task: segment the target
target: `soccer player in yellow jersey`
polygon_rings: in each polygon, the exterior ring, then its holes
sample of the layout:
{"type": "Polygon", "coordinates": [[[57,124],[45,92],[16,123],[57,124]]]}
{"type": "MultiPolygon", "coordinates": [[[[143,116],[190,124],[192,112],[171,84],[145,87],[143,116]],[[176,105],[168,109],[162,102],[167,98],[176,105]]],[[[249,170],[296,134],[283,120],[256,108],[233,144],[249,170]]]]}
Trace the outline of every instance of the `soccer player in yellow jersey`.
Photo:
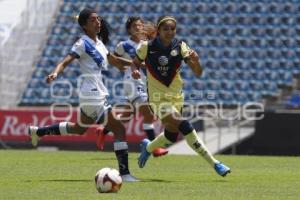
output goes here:
{"type": "Polygon", "coordinates": [[[138,159],[138,163],[140,168],[144,167],[153,150],[159,147],[165,147],[177,141],[178,132],[182,133],[188,144],[194,151],[203,156],[219,175],[224,176],[230,172],[230,168],[214,158],[189,122],[181,117],[181,111],[184,101],[183,90],[183,81],[180,76],[180,66],[183,59],[198,78],[202,73],[202,69],[199,62],[199,57],[197,53],[188,47],[186,43],[175,38],[176,32],[176,19],[171,16],[163,16],[158,19],[157,26],[157,36],[154,40],[141,43],[137,48],[136,52],[136,56],[134,60],[135,66],[132,66],[132,75],[135,79],[140,77],[139,67],[144,60],[147,68],[147,85],[149,104],[154,114],[158,116],[165,127],[164,132],[159,135],[156,139],[150,142],[148,139],[144,139],[141,144],[141,153],[138,159]]]}
{"type": "MultiPolygon", "coordinates": [[[[131,75],[131,71],[130,67],[124,71],[124,91],[126,96],[127,103],[123,106],[125,106],[125,110],[132,111],[132,108],[134,108],[134,112],[123,112],[119,119],[131,118],[129,117],[136,112],[140,112],[143,119],[143,129],[147,136],[150,141],[155,140],[155,135],[153,121],[154,117],[149,108],[148,103],[148,98],[146,90],[146,78],[145,73],[141,72],[141,79],[134,79],[131,75]]],[[[129,17],[126,23],[126,30],[130,37],[126,40],[118,43],[114,53],[116,56],[131,60],[135,57],[135,52],[138,45],[142,40],[150,39],[151,35],[151,30],[147,29],[153,28],[155,33],[155,26],[143,20],[139,17],[129,17]]],[[[100,128],[97,129],[98,136],[97,145],[100,149],[103,149],[105,137],[109,132],[106,126],[104,129],[100,128]]],[[[152,152],[154,157],[162,156],[168,153],[167,149],[161,148],[157,148],[152,152]]]]}

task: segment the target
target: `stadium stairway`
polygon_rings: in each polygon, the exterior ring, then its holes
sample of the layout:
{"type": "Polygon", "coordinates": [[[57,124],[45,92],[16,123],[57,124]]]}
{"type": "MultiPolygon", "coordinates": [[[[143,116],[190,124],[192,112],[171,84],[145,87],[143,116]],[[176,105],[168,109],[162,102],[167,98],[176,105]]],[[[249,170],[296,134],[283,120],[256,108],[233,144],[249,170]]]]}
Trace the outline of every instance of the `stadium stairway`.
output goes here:
{"type": "Polygon", "coordinates": [[[44,40],[47,36],[47,31],[50,26],[60,1],[56,0],[25,1],[21,4],[19,0],[10,0],[8,1],[1,1],[1,7],[2,13],[0,16],[0,25],[5,22],[4,19],[11,18],[13,25],[10,26],[10,31],[8,31],[0,46],[0,103],[1,107],[16,107],[20,101],[21,95],[23,93],[32,74],[35,69],[33,66],[40,53],[40,48],[42,48],[44,40]]]}

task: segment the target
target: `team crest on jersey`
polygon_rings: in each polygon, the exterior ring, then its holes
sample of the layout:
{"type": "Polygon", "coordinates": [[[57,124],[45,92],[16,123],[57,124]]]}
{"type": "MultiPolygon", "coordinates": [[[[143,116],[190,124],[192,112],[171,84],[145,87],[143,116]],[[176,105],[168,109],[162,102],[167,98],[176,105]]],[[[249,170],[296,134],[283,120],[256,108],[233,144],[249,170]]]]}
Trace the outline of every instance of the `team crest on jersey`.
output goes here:
{"type": "Polygon", "coordinates": [[[159,64],[162,66],[166,66],[168,63],[168,58],[165,56],[160,56],[158,59],[159,64]]]}
{"type": "Polygon", "coordinates": [[[174,57],[178,55],[178,51],[175,49],[171,51],[170,54],[170,55],[174,57]]]}

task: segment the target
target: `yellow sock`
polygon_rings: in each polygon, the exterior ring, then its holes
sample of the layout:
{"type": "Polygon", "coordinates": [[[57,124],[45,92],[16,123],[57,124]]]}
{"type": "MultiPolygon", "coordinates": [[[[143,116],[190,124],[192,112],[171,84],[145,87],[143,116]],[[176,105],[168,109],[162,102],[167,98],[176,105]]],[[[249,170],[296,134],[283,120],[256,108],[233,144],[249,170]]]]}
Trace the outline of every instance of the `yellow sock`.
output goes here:
{"type": "Polygon", "coordinates": [[[202,155],[205,159],[210,165],[214,166],[215,163],[218,162],[212,155],[209,151],[205,144],[204,143],[198,136],[195,130],[192,131],[192,132],[184,136],[188,144],[194,151],[200,155],[202,155]]]}
{"type": "Polygon", "coordinates": [[[164,134],[165,133],[160,133],[159,136],[158,136],[152,141],[147,145],[147,151],[149,152],[153,152],[154,150],[155,149],[161,147],[165,147],[173,143],[167,139],[164,134]]]}

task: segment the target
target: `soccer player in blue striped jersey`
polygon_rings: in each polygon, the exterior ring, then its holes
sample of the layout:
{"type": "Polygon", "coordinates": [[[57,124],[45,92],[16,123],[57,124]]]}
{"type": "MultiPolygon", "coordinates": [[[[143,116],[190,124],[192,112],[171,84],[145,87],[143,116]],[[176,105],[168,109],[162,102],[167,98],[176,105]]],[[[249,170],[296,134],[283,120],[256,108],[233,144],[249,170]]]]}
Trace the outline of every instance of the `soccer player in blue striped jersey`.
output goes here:
{"type": "Polygon", "coordinates": [[[80,38],[73,46],[70,54],[65,57],[55,68],[53,72],[47,76],[47,82],[50,83],[55,80],[60,73],[73,61],[77,58],[82,72],[79,90],[80,116],[80,120],[75,123],[71,122],[59,122],[61,123],[43,127],[29,126],[29,133],[33,146],[37,146],[39,139],[46,135],[84,134],[87,129],[93,124],[105,124],[114,134],[115,140],[114,145],[114,149],[118,162],[120,173],[124,182],[129,181],[127,182],[139,181],[130,174],[128,163],[128,145],[126,141],[125,128],[121,122],[121,121],[115,118],[110,105],[106,98],[109,94],[102,80],[102,70],[106,70],[108,63],[117,67],[121,70],[125,70],[126,66],[130,65],[132,61],[117,57],[109,52],[105,46],[105,43],[108,42],[108,34],[106,25],[94,10],[86,8],[79,13],[78,22],[84,33],[80,38]]]}

